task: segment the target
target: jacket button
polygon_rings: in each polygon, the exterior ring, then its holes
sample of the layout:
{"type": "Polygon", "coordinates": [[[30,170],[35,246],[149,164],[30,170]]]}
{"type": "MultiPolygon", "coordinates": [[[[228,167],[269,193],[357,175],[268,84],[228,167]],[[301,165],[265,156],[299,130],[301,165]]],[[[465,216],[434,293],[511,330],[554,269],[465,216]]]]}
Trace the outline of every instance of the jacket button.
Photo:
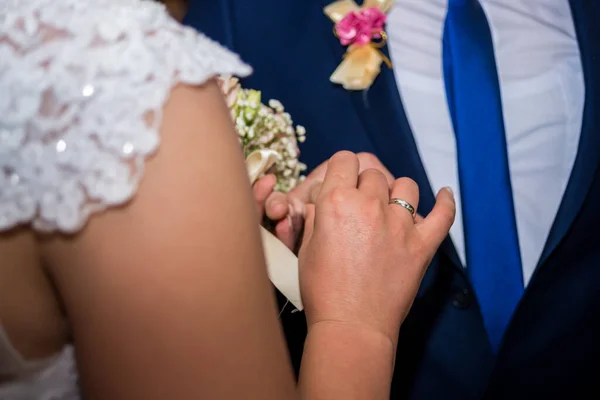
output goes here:
{"type": "Polygon", "coordinates": [[[459,289],[453,294],[452,299],[452,303],[454,307],[461,309],[465,309],[469,307],[472,301],[472,297],[469,290],[465,288],[459,289]]]}

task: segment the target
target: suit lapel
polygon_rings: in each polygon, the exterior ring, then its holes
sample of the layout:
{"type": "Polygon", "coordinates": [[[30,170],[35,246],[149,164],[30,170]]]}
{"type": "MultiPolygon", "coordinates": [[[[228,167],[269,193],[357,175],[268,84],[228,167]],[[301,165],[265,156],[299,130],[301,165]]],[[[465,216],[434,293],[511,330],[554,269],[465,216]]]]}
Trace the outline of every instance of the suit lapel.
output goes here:
{"type": "Polygon", "coordinates": [[[564,195],[541,257],[538,264],[538,268],[545,262],[564,237],[578,214],[584,202],[598,168],[600,160],[600,41],[600,3],[595,0],[570,0],[571,8],[580,50],[585,86],[585,102],[581,135],[578,152],[567,188],[564,195]]]}
{"type": "MultiPolygon", "coordinates": [[[[366,91],[348,91],[357,113],[375,148],[380,159],[396,177],[406,176],[416,181],[420,189],[420,202],[418,207],[420,214],[427,215],[431,210],[435,202],[435,198],[419,155],[413,135],[407,118],[395,78],[393,70],[382,64],[382,69],[371,88],[366,91]]],[[[456,251],[449,237],[442,245],[440,250],[446,255],[459,270],[463,273],[463,268],[456,251]]],[[[332,51],[337,60],[341,62],[345,49],[332,33],[329,39],[332,51]]],[[[388,45],[380,50],[389,58],[388,45]]],[[[324,20],[333,27],[332,22],[324,15],[324,20]]],[[[323,0],[323,7],[333,1],[323,0]]]]}

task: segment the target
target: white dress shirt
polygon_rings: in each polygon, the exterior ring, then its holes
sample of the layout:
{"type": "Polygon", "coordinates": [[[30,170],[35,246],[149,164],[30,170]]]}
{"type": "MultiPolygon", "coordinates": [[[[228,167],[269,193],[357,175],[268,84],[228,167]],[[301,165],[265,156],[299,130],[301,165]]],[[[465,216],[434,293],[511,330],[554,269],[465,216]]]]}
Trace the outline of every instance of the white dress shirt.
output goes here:
{"type": "MultiPolygon", "coordinates": [[[[527,285],[539,260],[568,182],[577,152],[581,129],[585,90],[579,50],[568,0],[480,0],[489,21],[493,39],[501,89],[511,177],[524,280],[527,285]]],[[[419,153],[431,185],[435,192],[445,186],[453,187],[457,200],[457,217],[450,234],[460,258],[465,266],[465,249],[455,139],[446,100],[442,66],[442,35],[448,0],[398,0],[388,17],[387,28],[391,57],[398,86],[419,153]]]]}

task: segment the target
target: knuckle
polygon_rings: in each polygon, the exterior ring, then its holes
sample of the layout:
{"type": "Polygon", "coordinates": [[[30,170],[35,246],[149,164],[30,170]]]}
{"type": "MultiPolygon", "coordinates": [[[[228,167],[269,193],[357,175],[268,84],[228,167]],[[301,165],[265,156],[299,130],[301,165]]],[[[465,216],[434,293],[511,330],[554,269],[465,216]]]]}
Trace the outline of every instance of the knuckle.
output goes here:
{"type": "Polygon", "coordinates": [[[362,172],[359,177],[359,181],[365,183],[363,182],[368,182],[372,185],[380,185],[382,188],[382,190],[388,190],[389,188],[388,182],[386,177],[381,171],[374,169],[370,168],[362,172]]]}
{"type": "Polygon", "coordinates": [[[332,172],[331,175],[332,179],[340,181],[346,181],[348,178],[347,174],[344,173],[339,171],[334,171],[336,172],[332,172]]]}
{"type": "Polygon", "coordinates": [[[363,203],[361,207],[361,213],[363,217],[371,221],[379,221],[384,219],[385,211],[381,202],[379,199],[373,197],[365,199],[362,203],[363,203]]]}
{"type": "Polygon", "coordinates": [[[363,165],[369,167],[381,164],[377,156],[376,157],[373,153],[365,152],[361,152],[357,154],[357,156],[362,166],[363,165]]]}
{"type": "Polygon", "coordinates": [[[374,168],[369,168],[362,172],[362,175],[368,176],[373,178],[375,179],[379,179],[385,181],[386,179],[385,175],[380,171],[374,168]]]}
{"type": "Polygon", "coordinates": [[[417,190],[419,189],[418,185],[413,179],[406,177],[401,177],[396,180],[397,183],[403,186],[412,189],[417,190]]]}
{"type": "Polygon", "coordinates": [[[346,150],[342,150],[335,153],[331,158],[332,162],[333,160],[340,161],[350,161],[356,159],[357,159],[357,155],[352,152],[346,150]]]}
{"type": "Polygon", "coordinates": [[[405,191],[409,191],[415,194],[418,199],[419,195],[419,187],[417,183],[412,179],[407,177],[403,177],[397,179],[394,186],[396,187],[400,187],[405,191]]]}
{"type": "Polygon", "coordinates": [[[325,200],[328,203],[336,207],[343,207],[347,205],[351,197],[350,191],[346,188],[336,187],[331,190],[325,200]]]}

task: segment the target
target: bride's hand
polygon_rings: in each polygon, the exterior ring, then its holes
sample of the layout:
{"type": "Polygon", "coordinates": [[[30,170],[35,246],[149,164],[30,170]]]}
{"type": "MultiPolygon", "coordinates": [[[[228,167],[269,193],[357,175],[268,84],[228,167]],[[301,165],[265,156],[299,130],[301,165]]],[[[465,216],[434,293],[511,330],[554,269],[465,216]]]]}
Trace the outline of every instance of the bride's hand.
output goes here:
{"type": "MultiPolygon", "coordinates": [[[[262,202],[261,216],[266,213],[266,215],[269,219],[277,222],[273,230],[275,235],[289,248],[293,250],[297,248],[304,221],[305,208],[307,204],[313,204],[320,186],[327,171],[327,160],[316,168],[307,176],[305,180],[288,193],[273,192],[269,194],[266,200],[262,202]]],[[[379,171],[384,174],[390,186],[392,185],[395,179],[390,172],[374,154],[365,152],[356,154],[359,161],[360,167],[360,172],[370,169],[379,171]]],[[[418,221],[423,217],[417,216],[418,221]]]]}
{"type": "Polygon", "coordinates": [[[265,204],[268,198],[274,194],[274,188],[276,184],[276,177],[271,174],[262,177],[256,181],[252,187],[254,196],[257,213],[260,221],[262,221],[265,213],[265,204]]]}
{"type": "MultiPolygon", "coordinates": [[[[359,161],[356,155],[341,151],[330,159],[325,178],[314,206],[308,206],[304,239],[300,254],[300,282],[309,330],[316,325],[334,323],[354,329],[373,330],[388,337],[395,347],[399,328],[410,308],[424,274],[435,252],[448,233],[454,219],[455,205],[452,191],[445,189],[439,192],[434,209],[426,218],[415,221],[409,210],[397,204],[390,204],[390,190],[386,177],[382,172],[371,169],[359,174],[359,161]]],[[[417,209],[419,197],[418,185],[408,178],[401,178],[392,183],[391,197],[405,200],[417,209]]]]}

